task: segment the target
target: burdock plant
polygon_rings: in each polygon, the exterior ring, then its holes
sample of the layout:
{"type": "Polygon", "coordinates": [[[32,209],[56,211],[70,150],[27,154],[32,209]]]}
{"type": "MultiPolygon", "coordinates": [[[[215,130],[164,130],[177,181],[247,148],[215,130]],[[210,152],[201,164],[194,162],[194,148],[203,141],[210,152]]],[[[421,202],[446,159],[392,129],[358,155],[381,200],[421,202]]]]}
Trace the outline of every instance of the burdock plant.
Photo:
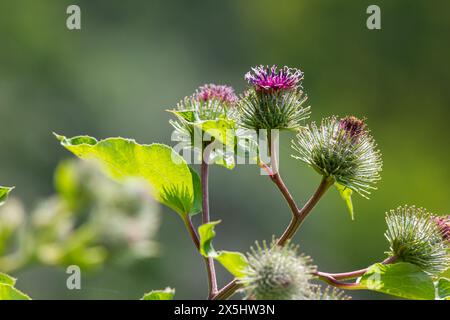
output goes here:
{"type": "Polygon", "coordinates": [[[283,130],[295,130],[302,127],[303,120],[307,119],[309,116],[310,107],[303,105],[307,99],[303,92],[301,82],[304,76],[303,72],[298,69],[286,67],[279,69],[275,66],[259,66],[254,68],[245,75],[250,87],[242,96],[238,103],[241,125],[247,128],[257,130],[263,129],[270,130],[276,129],[283,130]]]}
{"type": "MultiPolygon", "coordinates": [[[[216,300],[229,298],[239,291],[244,299],[343,299],[348,297],[340,290],[371,290],[409,299],[449,299],[449,217],[432,215],[425,209],[405,206],[389,212],[386,217],[388,228],[386,235],[390,246],[385,259],[366,268],[348,272],[334,273],[320,271],[310,258],[300,253],[292,239],[306,219],[331,186],[336,185],[353,217],[352,193],[355,192],[366,198],[376,187],[382,167],[381,155],[365,121],[353,116],[339,117],[330,115],[319,123],[305,123],[310,114],[310,107],[305,105],[306,97],[302,87],[303,73],[299,68],[259,66],[251,69],[244,77],[249,87],[237,98],[232,88],[213,84],[203,86],[170,110],[177,117],[172,123],[181,146],[195,149],[202,154],[200,174],[180,155],[171,147],[161,144],[140,144],[131,139],[111,138],[100,140],[87,136],[79,136],[72,138],[56,135],[61,145],[82,159],[97,159],[114,180],[124,181],[130,177],[140,177],[150,185],[154,198],[177,213],[205,264],[208,283],[206,298],[216,300]],[[303,206],[298,205],[282,178],[276,160],[277,149],[271,138],[267,140],[271,159],[270,167],[260,156],[257,162],[282,195],[291,213],[291,219],[283,233],[269,243],[261,242],[247,254],[233,251],[217,250],[212,245],[216,233],[215,228],[220,221],[210,221],[208,174],[209,163],[217,163],[232,169],[235,164],[230,158],[230,154],[220,153],[211,148],[217,141],[228,147],[233,157],[239,145],[239,130],[254,130],[257,137],[262,129],[272,136],[279,131],[290,131],[296,134],[292,142],[293,157],[312,168],[322,176],[320,184],[303,206]],[[217,281],[215,263],[219,263],[234,276],[233,280],[221,287],[217,281]],[[202,211],[202,223],[196,227],[192,217],[202,211]],[[323,289],[317,285],[321,280],[332,287],[323,289]],[[194,143],[197,133],[202,137],[200,145],[194,143]]],[[[149,292],[142,298],[148,300],[173,298],[175,290],[167,288],[149,292]]],[[[238,186],[245,192],[245,186],[238,186]]]]}
{"type": "Polygon", "coordinates": [[[297,152],[293,157],[309,165],[331,183],[334,183],[347,203],[350,212],[353,219],[353,208],[350,197],[353,190],[367,199],[371,189],[375,189],[375,184],[380,178],[382,167],[381,153],[363,121],[351,115],[340,119],[334,116],[323,120],[319,127],[314,122],[304,130],[301,130],[293,141],[293,149],[297,152]]]}

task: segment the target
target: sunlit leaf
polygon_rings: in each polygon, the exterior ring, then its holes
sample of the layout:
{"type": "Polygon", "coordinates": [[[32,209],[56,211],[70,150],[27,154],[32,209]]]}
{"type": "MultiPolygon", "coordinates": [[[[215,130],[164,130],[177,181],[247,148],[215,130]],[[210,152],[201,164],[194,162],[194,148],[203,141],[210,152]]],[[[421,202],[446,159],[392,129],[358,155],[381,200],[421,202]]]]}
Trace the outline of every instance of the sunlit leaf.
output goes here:
{"type": "MultiPolygon", "coordinates": [[[[87,136],[80,136],[72,138],[68,138],[55,134],[62,145],[77,156],[83,159],[94,159],[100,162],[109,174],[114,178],[120,181],[130,177],[135,177],[142,178],[148,182],[152,188],[154,197],[159,201],[179,213],[183,218],[189,213],[193,213],[194,203],[194,185],[196,177],[194,177],[184,159],[168,146],[160,144],[142,145],[130,139],[118,138],[109,138],[104,140],[98,141],[94,138],[87,136]]],[[[194,211],[199,210],[196,207],[194,211]]]]}
{"type": "Polygon", "coordinates": [[[0,300],[31,300],[31,298],[17,289],[10,285],[4,284],[0,284],[0,300]]]}
{"type": "Polygon", "coordinates": [[[342,185],[338,183],[335,183],[335,185],[340,194],[340,195],[345,202],[346,205],[352,220],[354,220],[354,214],[352,201],[351,197],[352,193],[352,190],[349,188],[342,185]]]}
{"type": "Polygon", "coordinates": [[[440,278],[437,282],[437,286],[436,284],[437,290],[437,294],[439,299],[448,300],[450,300],[450,280],[446,278],[440,278]]]}
{"type": "Polygon", "coordinates": [[[16,282],[16,279],[4,273],[0,272],[0,284],[4,284],[14,286],[16,282]]]}
{"type": "Polygon", "coordinates": [[[226,251],[216,251],[212,245],[212,241],[216,234],[214,228],[221,221],[214,221],[201,225],[198,229],[200,240],[200,253],[204,256],[213,258],[217,260],[226,269],[232,274],[237,277],[243,276],[243,270],[247,267],[248,263],[246,257],[242,254],[238,252],[226,251]]]}
{"type": "Polygon", "coordinates": [[[211,137],[220,142],[226,146],[230,146],[232,151],[234,151],[235,137],[235,124],[233,120],[227,119],[217,119],[213,120],[209,120],[201,121],[195,123],[196,126],[202,129],[202,130],[206,135],[211,137]]]}
{"type": "Polygon", "coordinates": [[[200,177],[196,171],[190,167],[189,167],[192,177],[192,181],[194,194],[194,198],[193,202],[192,207],[189,213],[190,215],[194,215],[202,211],[202,189],[200,177]]]}
{"type": "Polygon", "coordinates": [[[7,199],[8,195],[14,188],[15,187],[6,187],[0,186],[0,206],[4,204],[4,203],[7,199]]]}
{"type": "Polygon", "coordinates": [[[225,251],[221,250],[223,251],[219,251],[215,259],[221,263],[223,267],[236,277],[240,277],[244,276],[244,269],[248,266],[248,262],[246,258],[243,254],[239,252],[225,251]]]}
{"type": "Polygon", "coordinates": [[[212,257],[217,255],[217,253],[214,249],[212,245],[212,241],[216,235],[216,233],[214,229],[215,226],[221,222],[222,221],[213,221],[215,222],[211,222],[203,224],[199,226],[198,230],[200,241],[200,247],[199,249],[201,254],[206,257],[212,257]]]}
{"type": "Polygon", "coordinates": [[[143,300],[172,300],[176,290],[168,287],[166,289],[162,290],[154,290],[148,293],[144,294],[144,296],[140,299],[143,300]]]}
{"type": "Polygon", "coordinates": [[[196,117],[196,112],[192,110],[166,110],[176,115],[182,119],[188,122],[193,122],[197,120],[196,117]]]}
{"type": "Polygon", "coordinates": [[[384,293],[391,295],[409,299],[422,299],[431,300],[435,298],[435,288],[431,277],[415,265],[403,262],[391,264],[386,265],[380,263],[370,266],[366,273],[361,277],[360,284],[371,290],[384,293]]]}
{"type": "Polygon", "coordinates": [[[15,283],[16,283],[16,279],[6,274],[0,272],[0,300],[31,300],[29,296],[23,293],[14,287],[15,283]]]}

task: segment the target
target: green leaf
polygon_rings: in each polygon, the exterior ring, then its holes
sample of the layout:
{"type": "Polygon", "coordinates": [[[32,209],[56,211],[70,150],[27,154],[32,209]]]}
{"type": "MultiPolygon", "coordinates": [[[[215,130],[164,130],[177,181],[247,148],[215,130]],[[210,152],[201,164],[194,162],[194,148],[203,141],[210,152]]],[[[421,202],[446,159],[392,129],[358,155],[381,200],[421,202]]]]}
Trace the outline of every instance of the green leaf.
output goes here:
{"type": "Polygon", "coordinates": [[[449,268],[441,274],[440,273],[440,277],[445,278],[446,278],[450,279],[450,268],[449,268]]]}
{"type": "Polygon", "coordinates": [[[196,121],[196,114],[195,110],[166,110],[169,112],[174,114],[180,118],[186,121],[191,123],[196,121]]]}
{"type": "Polygon", "coordinates": [[[148,293],[144,294],[144,296],[140,299],[143,300],[172,300],[176,290],[168,287],[166,289],[162,290],[154,290],[148,293]]]}
{"type": "Polygon", "coordinates": [[[335,185],[340,194],[340,195],[345,202],[348,210],[350,214],[352,220],[354,220],[354,213],[352,201],[351,196],[353,191],[349,188],[338,183],[335,183],[335,185]]]}
{"type": "Polygon", "coordinates": [[[219,251],[215,259],[221,263],[223,267],[236,277],[240,278],[244,276],[244,269],[248,266],[248,262],[246,258],[243,254],[239,252],[225,251],[219,251]]]}
{"type": "Polygon", "coordinates": [[[233,120],[227,119],[217,119],[213,120],[208,120],[196,122],[193,124],[203,130],[203,132],[217,140],[226,146],[230,146],[233,148],[230,150],[234,151],[235,137],[235,124],[233,120]]]}
{"type": "Polygon", "coordinates": [[[225,152],[220,148],[216,148],[218,149],[214,149],[210,156],[210,161],[211,161],[217,165],[219,165],[231,170],[235,167],[235,164],[234,153],[229,153],[225,152]]]}
{"type": "Polygon", "coordinates": [[[199,249],[201,254],[206,257],[215,257],[217,254],[212,245],[212,241],[213,239],[216,235],[214,228],[215,226],[221,222],[220,220],[203,224],[199,226],[198,230],[200,241],[200,247],[199,249]]]}
{"type": "Polygon", "coordinates": [[[235,123],[233,120],[220,118],[220,119],[200,121],[193,123],[192,124],[203,131],[205,135],[211,137],[214,142],[209,146],[211,159],[216,164],[231,170],[235,167],[234,157],[236,138],[235,127],[235,123]]]}
{"type": "Polygon", "coordinates": [[[0,284],[4,284],[14,286],[16,282],[16,279],[8,275],[1,272],[0,273],[0,284]]]}
{"type": "Polygon", "coordinates": [[[435,289],[433,283],[432,278],[418,267],[412,264],[403,262],[385,265],[380,263],[375,264],[368,268],[367,272],[361,277],[360,284],[371,290],[384,293],[391,295],[409,299],[426,299],[431,300],[435,298],[435,289]]]}
{"type": "Polygon", "coordinates": [[[18,290],[19,289],[14,288],[15,282],[16,284],[16,279],[6,274],[0,272],[0,300],[31,300],[30,297],[18,290]]]}
{"type": "Polygon", "coordinates": [[[200,247],[199,249],[201,254],[206,257],[210,257],[216,259],[227,270],[232,274],[237,277],[242,277],[244,269],[247,267],[248,263],[246,257],[242,254],[238,252],[226,251],[215,251],[212,245],[212,241],[216,234],[214,228],[221,221],[214,221],[201,225],[198,229],[200,240],[200,247]]]}
{"type": "Polygon", "coordinates": [[[450,300],[450,280],[446,278],[440,278],[437,283],[437,294],[439,299],[446,300],[450,300]]]}
{"type": "Polygon", "coordinates": [[[72,138],[68,138],[55,134],[55,135],[64,147],[82,159],[94,159],[100,162],[111,176],[120,181],[130,177],[135,177],[142,178],[148,182],[152,188],[153,194],[156,199],[174,210],[184,218],[189,213],[193,213],[194,201],[194,189],[193,182],[196,178],[192,176],[191,171],[183,158],[168,146],[161,144],[142,145],[130,139],[118,138],[109,138],[104,140],[98,141],[94,138],[87,136],[80,136],[72,138]]]}
{"type": "Polygon", "coordinates": [[[0,284],[0,300],[31,300],[31,298],[17,289],[10,285],[6,284],[0,284]]]}
{"type": "Polygon", "coordinates": [[[190,167],[189,167],[192,177],[192,181],[194,194],[194,198],[192,207],[189,213],[190,215],[194,215],[202,211],[202,187],[200,178],[198,174],[195,170],[190,167]]]}
{"type": "Polygon", "coordinates": [[[4,203],[7,199],[8,195],[14,188],[15,187],[6,187],[0,186],[0,206],[4,204],[4,203]]]}

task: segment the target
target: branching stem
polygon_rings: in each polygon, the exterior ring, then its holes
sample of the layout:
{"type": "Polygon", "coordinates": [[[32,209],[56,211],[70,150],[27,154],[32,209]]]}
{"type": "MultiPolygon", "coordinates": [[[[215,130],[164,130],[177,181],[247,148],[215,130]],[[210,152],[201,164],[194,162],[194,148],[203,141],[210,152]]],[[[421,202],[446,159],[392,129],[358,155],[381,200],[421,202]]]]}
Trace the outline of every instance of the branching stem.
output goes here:
{"type": "MultiPolygon", "coordinates": [[[[333,183],[328,178],[323,178],[318,188],[302,209],[299,210],[293,198],[282,180],[280,175],[277,173],[270,176],[282,193],[289,205],[293,214],[292,219],[282,236],[278,239],[277,244],[282,246],[294,236],[299,227],[326,191],[333,183]]],[[[236,278],[224,287],[215,295],[212,298],[213,300],[226,299],[232,296],[241,286],[236,278]]]]}
{"type": "MultiPolygon", "coordinates": [[[[321,280],[335,287],[348,290],[358,290],[366,288],[358,283],[345,283],[340,280],[347,280],[357,278],[363,276],[367,272],[368,268],[358,270],[349,272],[341,273],[329,273],[317,271],[313,273],[316,276],[321,280]]],[[[387,264],[394,263],[398,258],[394,256],[391,256],[380,263],[387,264]]]]}

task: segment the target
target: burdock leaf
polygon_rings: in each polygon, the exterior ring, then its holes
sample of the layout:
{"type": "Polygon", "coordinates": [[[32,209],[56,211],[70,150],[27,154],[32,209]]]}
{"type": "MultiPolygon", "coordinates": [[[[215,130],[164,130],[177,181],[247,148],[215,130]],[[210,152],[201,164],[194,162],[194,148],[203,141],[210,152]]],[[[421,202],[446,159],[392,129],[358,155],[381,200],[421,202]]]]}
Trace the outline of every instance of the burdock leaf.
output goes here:
{"type": "Polygon", "coordinates": [[[210,120],[200,121],[193,124],[200,128],[205,133],[216,140],[217,140],[226,146],[230,146],[232,151],[234,151],[235,135],[235,124],[233,120],[227,119],[218,119],[214,120],[210,120]]]}
{"type": "Polygon", "coordinates": [[[9,194],[14,188],[15,187],[6,187],[0,186],[0,206],[4,204],[5,200],[6,201],[9,194]]]}
{"type": "Polygon", "coordinates": [[[196,112],[193,110],[167,110],[167,111],[172,113],[179,117],[180,118],[188,122],[192,122],[196,121],[196,112]]]}
{"type": "Polygon", "coordinates": [[[162,144],[152,144],[148,145],[138,144],[135,140],[120,138],[109,138],[98,141],[94,137],[80,136],[69,138],[54,134],[63,146],[81,159],[94,159],[101,163],[110,176],[120,181],[130,177],[142,178],[147,181],[152,188],[153,195],[156,199],[174,210],[184,218],[188,214],[198,210],[194,204],[194,186],[196,180],[185,160],[170,147],[162,144]]]}
{"type": "Polygon", "coordinates": [[[4,273],[0,272],[0,284],[4,284],[14,286],[16,282],[16,279],[4,273]]]}
{"type": "Polygon", "coordinates": [[[200,246],[199,250],[202,255],[206,257],[214,257],[218,254],[217,253],[213,247],[212,245],[212,241],[216,234],[214,227],[221,222],[219,219],[219,221],[215,221],[203,224],[202,225],[198,227],[198,231],[200,240],[200,246]]]}
{"type": "Polygon", "coordinates": [[[340,195],[345,202],[346,205],[352,220],[354,220],[354,213],[352,201],[351,197],[352,193],[353,193],[351,189],[338,183],[335,183],[335,185],[340,194],[340,195]]]}
{"type": "Polygon", "coordinates": [[[244,269],[248,266],[248,262],[246,258],[243,254],[239,252],[229,251],[219,251],[215,259],[221,263],[224,268],[228,270],[231,274],[238,278],[244,276],[244,269]]]}
{"type": "Polygon", "coordinates": [[[144,296],[140,299],[143,300],[172,300],[176,290],[168,287],[163,290],[153,290],[148,293],[144,294],[144,296]]]}
{"type": "Polygon", "coordinates": [[[192,177],[192,181],[194,194],[194,198],[192,207],[189,213],[190,215],[194,215],[202,211],[202,189],[200,177],[196,171],[190,167],[189,167],[192,177]]]}
{"type": "Polygon", "coordinates": [[[438,299],[446,300],[450,300],[450,280],[446,278],[440,278],[437,283],[437,289],[438,299]]]}
{"type": "Polygon", "coordinates": [[[6,274],[0,272],[0,300],[31,300],[31,298],[14,287],[15,283],[16,283],[16,279],[6,274]]]}
{"type": "Polygon", "coordinates": [[[419,299],[430,300],[435,299],[435,289],[432,278],[418,267],[412,264],[404,262],[400,262],[398,263],[390,264],[386,265],[381,263],[375,264],[368,268],[367,272],[361,277],[360,284],[371,290],[384,293],[391,295],[409,299],[419,299]]]}
{"type": "Polygon", "coordinates": [[[247,267],[248,263],[246,257],[242,253],[229,251],[216,251],[212,245],[212,241],[216,234],[214,228],[221,221],[214,221],[201,225],[198,229],[200,240],[200,246],[199,250],[202,255],[206,257],[210,257],[216,259],[227,270],[232,274],[237,277],[243,276],[243,270],[247,267]]]}
{"type": "Polygon", "coordinates": [[[10,285],[6,284],[0,284],[0,300],[31,300],[31,298],[17,289],[10,285]]]}

